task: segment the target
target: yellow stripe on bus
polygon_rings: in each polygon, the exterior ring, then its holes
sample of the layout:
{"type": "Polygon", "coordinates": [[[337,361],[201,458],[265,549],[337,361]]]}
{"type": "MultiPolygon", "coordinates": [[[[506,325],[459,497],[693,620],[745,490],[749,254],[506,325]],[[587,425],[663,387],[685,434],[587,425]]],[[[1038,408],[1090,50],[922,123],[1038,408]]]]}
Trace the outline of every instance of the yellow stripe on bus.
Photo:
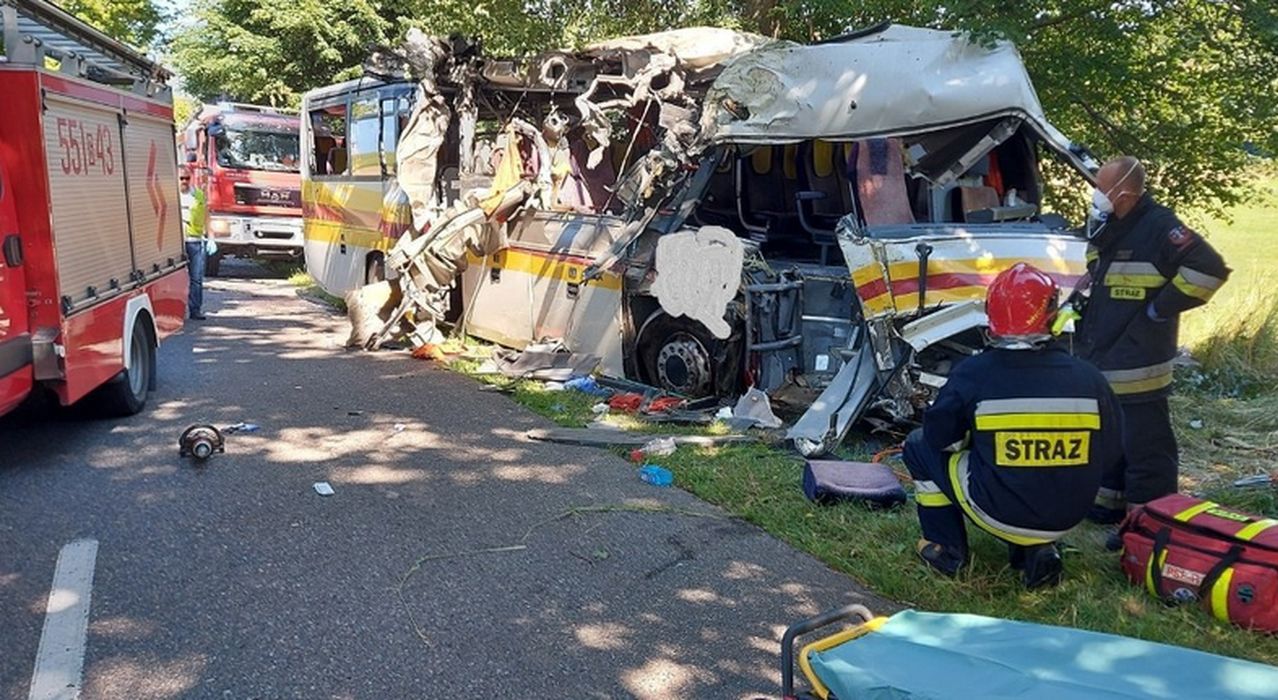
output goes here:
{"type": "MultiPolygon", "coordinates": [[[[528,274],[538,277],[547,277],[567,283],[581,284],[587,264],[556,258],[551,254],[543,255],[512,248],[508,248],[489,256],[486,267],[528,274]]],[[[620,290],[622,286],[621,274],[606,271],[590,283],[604,289],[620,290]]],[[[468,254],[469,264],[484,265],[484,258],[468,254]]]]}

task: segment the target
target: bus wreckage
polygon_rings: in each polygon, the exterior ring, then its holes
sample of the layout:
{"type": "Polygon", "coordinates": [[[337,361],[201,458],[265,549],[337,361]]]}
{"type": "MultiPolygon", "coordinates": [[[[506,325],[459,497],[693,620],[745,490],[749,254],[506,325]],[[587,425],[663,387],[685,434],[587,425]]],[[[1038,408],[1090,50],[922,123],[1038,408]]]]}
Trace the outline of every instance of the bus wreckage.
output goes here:
{"type": "Polygon", "coordinates": [[[838,443],[859,417],[912,421],[943,384],[950,367],[983,347],[985,285],[1014,261],[1030,261],[1071,288],[1084,269],[1084,243],[1061,216],[1045,211],[1041,158],[1051,158],[1090,182],[1097,163],[1049,124],[1014,46],[982,46],[954,33],[887,25],[815,45],[802,45],[719,29],[684,29],[514,59],[485,58],[475,45],[411,32],[401,53],[377,57],[377,76],[314,91],[304,101],[303,138],[314,142],[306,168],[307,266],[329,293],[342,294],[385,276],[393,292],[372,326],[356,322],[355,342],[369,348],[405,335],[413,345],[440,341],[439,323],[512,348],[556,338],[573,352],[597,356],[604,375],[634,379],[687,397],[736,396],[754,386],[778,404],[806,410],[786,434],[803,454],[818,454],[838,443]],[[359,104],[378,105],[369,123],[383,152],[380,203],[361,225],[348,214],[324,221],[324,212],[362,196],[339,174],[359,157],[359,104]]]}

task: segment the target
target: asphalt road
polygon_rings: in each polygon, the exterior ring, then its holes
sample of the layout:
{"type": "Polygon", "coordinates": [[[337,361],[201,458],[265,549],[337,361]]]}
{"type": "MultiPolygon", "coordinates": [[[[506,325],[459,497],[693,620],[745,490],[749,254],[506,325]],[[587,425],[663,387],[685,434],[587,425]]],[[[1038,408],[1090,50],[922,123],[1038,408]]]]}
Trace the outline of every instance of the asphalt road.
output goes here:
{"type": "MultiPolygon", "coordinates": [[[[471,381],[399,353],[346,353],[344,319],[305,299],[281,279],[211,279],[208,290],[209,317],[161,346],[159,387],[144,413],[126,420],[20,416],[0,423],[0,698],[27,699],[59,551],[77,538],[97,540],[83,671],[83,698],[753,698],[779,695],[778,642],[785,625],[848,602],[878,603],[819,562],[677,489],[651,487],[637,479],[633,468],[605,451],[530,442],[522,432],[548,423],[471,381]],[[185,426],[198,421],[226,425],[244,421],[260,424],[259,432],[227,436],[227,452],[198,468],[178,458],[175,440],[185,426]],[[633,512],[633,506],[660,506],[702,515],[633,512]],[[322,498],[311,487],[329,480],[336,494],[322,498]]],[[[257,269],[226,264],[225,271],[247,275],[257,269]]]]}

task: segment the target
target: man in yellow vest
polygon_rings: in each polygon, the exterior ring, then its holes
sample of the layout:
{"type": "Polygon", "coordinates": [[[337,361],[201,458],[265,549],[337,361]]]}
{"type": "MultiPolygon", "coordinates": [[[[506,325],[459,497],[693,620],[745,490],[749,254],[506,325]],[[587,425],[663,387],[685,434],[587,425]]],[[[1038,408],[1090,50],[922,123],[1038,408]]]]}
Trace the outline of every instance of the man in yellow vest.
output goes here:
{"type": "Polygon", "coordinates": [[[206,243],[205,230],[207,210],[205,193],[203,188],[192,185],[190,171],[183,171],[180,175],[180,197],[183,226],[185,237],[185,250],[188,261],[189,285],[189,319],[202,320],[206,317],[202,312],[203,292],[206,258],[206,243]]]}

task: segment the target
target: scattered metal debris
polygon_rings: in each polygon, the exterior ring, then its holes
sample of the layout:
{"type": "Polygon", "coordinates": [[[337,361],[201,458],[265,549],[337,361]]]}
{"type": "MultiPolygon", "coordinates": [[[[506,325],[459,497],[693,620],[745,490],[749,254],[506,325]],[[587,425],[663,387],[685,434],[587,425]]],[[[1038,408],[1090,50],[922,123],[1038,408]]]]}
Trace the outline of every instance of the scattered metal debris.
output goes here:
{"type": "Polygon", "coordinates": [[[320,481],[313,484],[314,491],[321,496],[329,496],[334,495],[334,488],[326,481],[320,481]]]}
{"type": "MultiPolygon", "coordinates": [[[[643,446],[655,437],[651,434],[630,432],[618,429],[592,428],[555,428],[553,429],[537,429],[526,432],[526,436],[533,440],[598,447],[615,446],[643,446]]],[[[725,444],[750,441],[751,437],[741,434],[730,434],[726,435],[680,435],[658,436],[673,439],[677,444],[707,447],[725,444]]]]}
{"type": "Polygon", "coordinates": [[[243,433],[248,433],[257,432],[260,428],[260,426],[256,424],[243,422],[240,422],[224,428],[221,431],[226,434],[243,433]]]}
{"type": "Polygon", "coordinates": [[[204,424],[196,424],[185,429],[179,438],[179,453],[181,457],[192,457],[201,462],[216,454],[224,453],[224,438],[215,426],[204,424]]]}

